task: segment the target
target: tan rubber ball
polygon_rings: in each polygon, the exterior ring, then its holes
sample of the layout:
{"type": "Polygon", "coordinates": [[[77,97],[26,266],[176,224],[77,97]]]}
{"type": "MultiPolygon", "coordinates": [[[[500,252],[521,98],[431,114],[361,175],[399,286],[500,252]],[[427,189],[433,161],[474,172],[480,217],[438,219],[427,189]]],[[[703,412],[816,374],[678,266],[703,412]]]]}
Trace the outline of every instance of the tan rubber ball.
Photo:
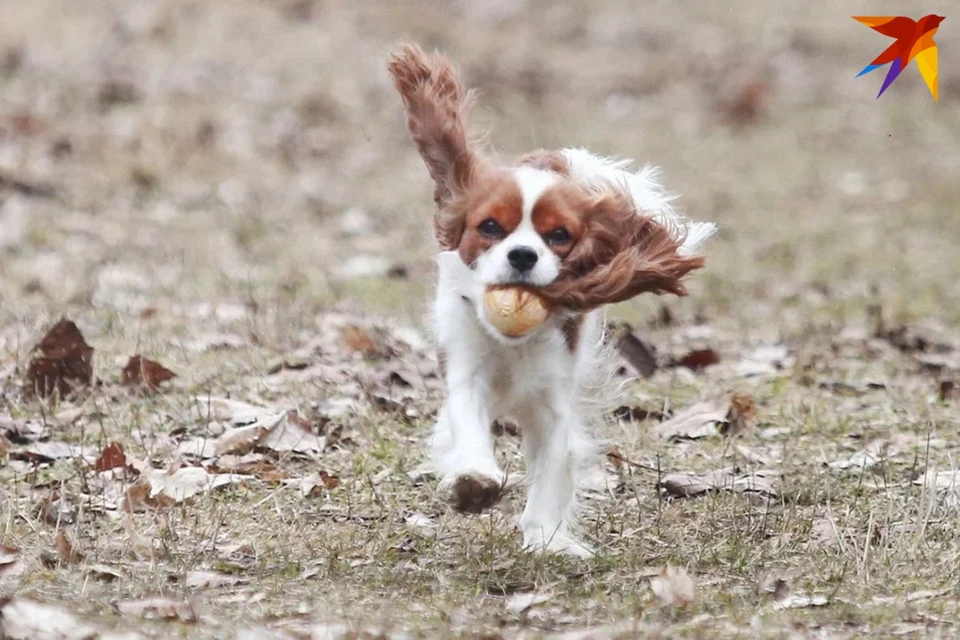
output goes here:
{"type": "Polygon", "coordinates": [[[487,289],[484,296],[484,307],[487,320],[499,331],[507,337],[520,337],[539,327],[547,318],[549,311],[543,300],[534,293],[526,289],[511,287],[492,287],[487,289]]]}

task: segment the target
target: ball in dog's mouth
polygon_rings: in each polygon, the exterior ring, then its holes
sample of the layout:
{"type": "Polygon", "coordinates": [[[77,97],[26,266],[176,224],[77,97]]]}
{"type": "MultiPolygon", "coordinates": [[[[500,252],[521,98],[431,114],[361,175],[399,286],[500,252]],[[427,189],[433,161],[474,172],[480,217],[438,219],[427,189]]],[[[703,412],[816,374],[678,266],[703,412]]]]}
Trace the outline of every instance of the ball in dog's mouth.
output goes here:
{"type": "Polygon", "coordinates": [[[484,309],[487,321],[496,329],[507,337],[516,338],[524,336],[543,324],[549,314],[549,310],[544,300],[534,292],[526,288],[506,286],[488,287],[484,296],[484,309]]]}

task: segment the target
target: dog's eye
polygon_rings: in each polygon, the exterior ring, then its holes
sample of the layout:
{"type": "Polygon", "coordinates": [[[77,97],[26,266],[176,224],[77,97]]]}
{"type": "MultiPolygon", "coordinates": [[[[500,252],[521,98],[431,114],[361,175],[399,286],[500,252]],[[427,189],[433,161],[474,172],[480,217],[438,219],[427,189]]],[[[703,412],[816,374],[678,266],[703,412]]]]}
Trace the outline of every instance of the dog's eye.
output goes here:
{"type": "Polygon", "coordinates": [[[478,227],[479,232],[485,237],[498,239],[504,237],[505,233],[503,228],[494,219],[490,218],[483,221],[478,227]]]}
{"type": "Polygon", "coordinates": [[[551,231],[544,236],[546,241],[550,244],[564,244],[570,241],[571,239],[570,233],[565,228],[561,227],[551,231]]]}

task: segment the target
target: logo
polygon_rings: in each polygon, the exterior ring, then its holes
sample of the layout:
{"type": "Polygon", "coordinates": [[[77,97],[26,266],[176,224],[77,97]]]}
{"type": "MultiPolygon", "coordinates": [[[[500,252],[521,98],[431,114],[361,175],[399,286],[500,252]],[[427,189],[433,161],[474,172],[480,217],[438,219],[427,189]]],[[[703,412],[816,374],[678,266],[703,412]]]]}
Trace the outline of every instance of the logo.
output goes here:
{"type": "Polygon", "coordinates": [[[935,100],[938,100],[938,62],[937,47],[933,37],[944,17],[931,14],[916,21],[906,17],[877,17],[855,16],[853,18],[880,33],[896,40],[859,73],[858,77],[889,64],[891,65],[877,98],[881,96],[912,60],[916,59],[919,70],[935,100]]]}

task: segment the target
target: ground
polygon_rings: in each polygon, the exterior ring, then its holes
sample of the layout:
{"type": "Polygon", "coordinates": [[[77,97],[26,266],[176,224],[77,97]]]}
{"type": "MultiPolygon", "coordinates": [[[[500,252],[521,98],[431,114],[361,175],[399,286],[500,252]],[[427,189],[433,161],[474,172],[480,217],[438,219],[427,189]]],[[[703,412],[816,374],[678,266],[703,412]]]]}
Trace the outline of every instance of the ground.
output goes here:
{"type": "MultiPolygon", "coordinates": [[[[299,637],[384,636],[753,637],[952,636],[958,611],[960,496],[954,490],[960,363],[960,224],[960,62],[952,3],[927,3],[923,11],[941,13],[939,103],[911,67],[877,100],[882,72],[854,77],[890,40],[849,18],[907,10],[870,2],[810,3],[459,1],[352,2],[341,0],[90,2],[36,1],[5,6],[0,24],[0,581],[0,637],[78,637],[125,632],[153,637],[299,637]],[[656,372],[627,380],[622,410],[597,426],[616,451],[592,476],[583,521],[598,557],[584,560],[524,554],[514,522],[523,504],[519,487],[481,517],[451,513],[422,466],[431,419],[442,397],[425,311],[432,280],[429,179],[404,131],[400,106],[384,71],[385,56],[407,38],[446,51],[483,95],[475,118],[495,153],[507,159],[539,147],[578,146],[658,164],[682,211],[721,226],[687,298],[642,298],[610,310],[610,319],[656,347],[656,372]],[[30,365],[42,336],[62,317],[75,322],[92,353],[94,385],[72,398],[32,398],[30,365]],[[177,374],[161,384],[148,364],[124,369],[135,353],[177,374]],[[661,423],[702,401],[708,419],[661,423]]],[[[497,438],[505,464],[522,473],[515,435],[497,438]]]]}

